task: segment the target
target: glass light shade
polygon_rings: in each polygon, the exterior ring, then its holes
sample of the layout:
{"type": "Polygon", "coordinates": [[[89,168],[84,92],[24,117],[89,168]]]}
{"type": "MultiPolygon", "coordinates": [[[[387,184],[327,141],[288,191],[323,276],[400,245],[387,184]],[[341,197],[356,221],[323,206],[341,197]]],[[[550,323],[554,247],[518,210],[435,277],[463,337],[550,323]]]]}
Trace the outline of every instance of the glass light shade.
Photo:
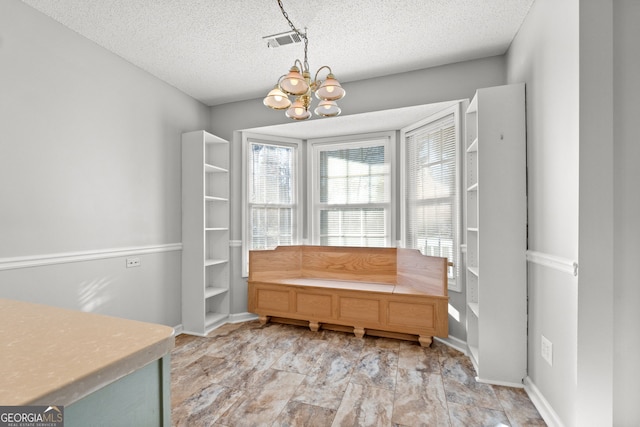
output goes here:
{"type": "Polygon", "coordinates": [[[334,75],[330,73],[325,80],[315,92],[317,98],[322,100],[333,101],[343,98],[346,94],[345,90],[341,87],[340,83],[335,79],[334,75]]]}
{"type": "Polygon", "coordinates": [[[268,107],[276,110],[280,110],[287,109],[291,104],[291,102],[286,94],[279,89],[276,85],[268,94],[263,101],[264,105],[268,107]]]}
{"type": "Polygon", "coordinates": [[[305,120],[309,118],[311,114],[304,106],[301,100],[297,99],[286,112],[286,116],[292,119],[297,120],[305,120]]]}
{"type": "Polygon", "coordinates": [[[302,95],[308,92],[309,86],[296,66],[292,66],[288,74],[281,80],[279,85],[280,89],[286,93],[293,95],[302,95]]]}
{"type": "Polygon", "coordinates": [[[321,100],[318,105],[314,111],[316,115],[327,117],[331,117],[339,115],[341,112],[341,110],[335,101],[321,100]]]}

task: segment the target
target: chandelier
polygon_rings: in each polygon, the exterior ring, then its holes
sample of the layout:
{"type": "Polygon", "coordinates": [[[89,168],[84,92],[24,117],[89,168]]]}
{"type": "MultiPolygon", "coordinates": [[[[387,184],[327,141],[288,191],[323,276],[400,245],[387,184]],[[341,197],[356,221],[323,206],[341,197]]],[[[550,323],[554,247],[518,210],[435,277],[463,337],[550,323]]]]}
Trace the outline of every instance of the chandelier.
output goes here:
{"type": "Polygon", "coordinates": [[[281,0],[277,0],[282,13],[291,28],[304,42],[304,63],[297,58],[287,74],[280,76],[276,84],[263,100],[264,105],[275,110],[286,110],[285,115],[294,120],[305,120],[311,117],[310,107],[313,93],[320,101],[314,111],[316,115],[323,117],[331,117],[339,115],[341,110],[335,101],[345,97],[345,91],[335,78],[330,67],[325,65],[319,68],[312,81],[307,58],[308,42],[306,31],[302,33],[295,27],[285,11],[281,0]],[[324,81],[318,79],[320,72],[326,69],[328,73],[324,81]],[[295,98],[293,102],[289,99],[289,95],[295,98]]]}

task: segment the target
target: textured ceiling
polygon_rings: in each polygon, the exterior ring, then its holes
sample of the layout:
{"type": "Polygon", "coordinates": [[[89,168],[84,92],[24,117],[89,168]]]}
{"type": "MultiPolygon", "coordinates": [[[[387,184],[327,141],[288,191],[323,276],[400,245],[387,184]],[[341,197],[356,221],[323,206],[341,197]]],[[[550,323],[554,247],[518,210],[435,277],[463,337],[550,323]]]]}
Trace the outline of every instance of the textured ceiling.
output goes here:
{"type": "MultiPolygon", "coordinates": [[[[89,39],[208,105],[217,105],[233,101],[262,97],[288,69],[296,58],[303,60],[303,44],[294,44],[274,49],[268,48],[262,37],[290,30],[275,0],[22,0],[28,4],[89,39]]],[[[505,53],[534,0],[283,0],[285,9],[296,27],[308,27],[309,47],[308,57],[312,73],[322,65],[330,65],[338,80],[347,82],[505,53]]]]}

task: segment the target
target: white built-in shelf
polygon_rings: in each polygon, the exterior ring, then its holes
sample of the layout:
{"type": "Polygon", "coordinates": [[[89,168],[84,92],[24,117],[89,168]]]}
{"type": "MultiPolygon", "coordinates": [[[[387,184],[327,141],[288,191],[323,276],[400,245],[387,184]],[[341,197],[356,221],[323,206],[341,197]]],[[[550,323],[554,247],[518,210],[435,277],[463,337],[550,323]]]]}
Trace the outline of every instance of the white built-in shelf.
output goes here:
{"type": "Polygon", "coordinates": [[[474,346],[470,345],[468,346],[472,361],[476,370],[478,370],[478,363],[479,359],[478,358],[479,354],[479,350],[477,346],[474,346]]]}
{"type": "Polygon", "coordinates": [[[228,316],[228,314],[212,312],[207,312],[205,316],[205,324],[207,328],[221,321],[225,320],[228,316]]]}
{"type": "Polygon", "coordinates": [[[477,317],[479,317],[479,304],[477,303],[470,302],[469,301],[468,306],[473,314],[477,317]]]}
{"type": "Polygon", "coordinates": [[[222,202],[226,202],[229,200],[226,198],[214,196],[205,196],[205,200],[211,202],[218,201],[222,202]]]}
{"type": "Polygon", "coordinates": [[[467,315],[466,320],[468,349],[480,382],[507,385],[520,386],[526,374],[527,343],[526,316],[526,260],[524,256],[526,245],[526,145],[524,84],[515,84],[478,90],[467,110],[465,120],[467,149],[465,154],[466,216],[467,267],[466,282],[467,315]]]}
{"type": "Polygon", "coordinates": [[[229,170],[229,143],[223,139],[204,131],[195,131],[182,134],[182,324],[184,332],[202,336],[226,322],[230,312],[231,291],[230,286],[229,239],[229,217],[230,213],[229,194],[230,175],[229,170]]]}
{"type": "Polygon", "coordinates": [[[205,172],[208,173],[227,173],[228,171],[227,169],[209,164],[205,164],[205,172]]]}
{"type": "Polygon", "coordinates": [[[474,96],[469,105],[466,111],[467,114],[469,114],[477,112],[478,104],[477,100],[477,96],[474,96]]]}
{"type": "Polygon", "coordinates": [[[211,266],[221,264],[228,262],[228,260],[224,259],[207,259],[206,258],[204,266],[211,266]]]}
{"type": "Polygon", "coordinates": [[[206,287],[205,290],[205,298],[209,298],[226,293],[228,290],[227,288],[213,287],[206,287]]]}

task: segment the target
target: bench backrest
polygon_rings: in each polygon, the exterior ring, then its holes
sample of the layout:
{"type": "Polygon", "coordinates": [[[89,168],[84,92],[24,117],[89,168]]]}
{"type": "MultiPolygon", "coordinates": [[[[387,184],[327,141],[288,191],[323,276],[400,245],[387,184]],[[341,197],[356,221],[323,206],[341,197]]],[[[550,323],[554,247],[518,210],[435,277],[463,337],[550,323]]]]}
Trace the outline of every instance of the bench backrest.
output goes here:
{"type": "Polygon", "coordinates": [[[447,258],[423,256],[419,251],[410,249],[353,247],[321,246],[299,245],[301,246],[282,246],[272,250],[250,251],[249,272],[249,280],[254,281],[301,278],[311,278],[378,283],[396,286],[397,292],[410,294],[414,293],[447,296],[447,258]]]}
{"type": "Polygon", "coordinates": [[[397,280],[396,276],[397,270],[397,258],[395,248],[340,247],[316,246],[301,246],[301,277],[379,283],[395,285],[397,280]]]}
{"type": "Polygon", "coordinates": [[[401,287],[413,291],[408,293],[416,293],[445,296],[448,294],[448,262],[447,258],[427,256],[422,255],[418,250],[398,248],[397,263],[398,261],[397,276],[397,293],[401,293],[401,287]]]}

